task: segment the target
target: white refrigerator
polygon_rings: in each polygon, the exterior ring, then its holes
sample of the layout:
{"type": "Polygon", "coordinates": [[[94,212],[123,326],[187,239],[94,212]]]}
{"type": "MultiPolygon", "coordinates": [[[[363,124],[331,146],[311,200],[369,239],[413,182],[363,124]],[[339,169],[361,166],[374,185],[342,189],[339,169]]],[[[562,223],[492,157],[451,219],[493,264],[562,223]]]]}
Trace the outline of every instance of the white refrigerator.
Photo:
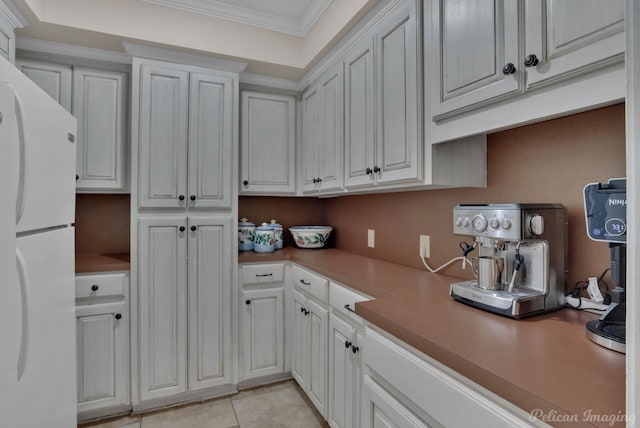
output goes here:
{"type": "Polygon", "coordinates": [[[23,428],[68,428],[76,426],[76,366],[74,294],[74,240],[75,186],[76,120],[10,63],[0,56],[0,361],[0,427],[23,428]]]}

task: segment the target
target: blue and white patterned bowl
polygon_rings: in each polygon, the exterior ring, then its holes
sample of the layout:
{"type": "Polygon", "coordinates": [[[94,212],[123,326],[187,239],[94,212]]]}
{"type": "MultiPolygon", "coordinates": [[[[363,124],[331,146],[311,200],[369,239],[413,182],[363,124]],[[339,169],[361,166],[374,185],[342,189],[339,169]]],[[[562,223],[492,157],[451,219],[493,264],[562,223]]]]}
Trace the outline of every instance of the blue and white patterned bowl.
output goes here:
{"type": "Polygon", "coordinates": [[[332,230],[332,227],[328,226],[295,226],[288,229],[290,231],[297,246],[301,248],[320,248],[325,245],[332,230]]]}

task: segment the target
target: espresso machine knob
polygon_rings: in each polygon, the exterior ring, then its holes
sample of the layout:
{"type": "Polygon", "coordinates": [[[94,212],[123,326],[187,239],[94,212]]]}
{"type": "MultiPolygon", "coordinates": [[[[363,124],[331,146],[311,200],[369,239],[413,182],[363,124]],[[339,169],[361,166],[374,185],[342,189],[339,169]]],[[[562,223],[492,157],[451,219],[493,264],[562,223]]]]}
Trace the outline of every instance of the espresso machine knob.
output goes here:
{"type": "Polygon", "coordinates": [[[465,217],[462,222],[462,226],[466,228],[467,226],[468,228],[470,224],[470,220],[469,219],[465,217]]]}
{"type": "Polygon", "coordinates": [[[512,222],[508,219],[503,219],[501,223],[502,228],[506,230],[510,229],[512,226],[512,222]]]}
{"type": "Polygon", "coordinates": [[[497,229],[500,227],[500,223],[498,219],[494,218],[490,220],[490,227],[495,230],[496,229],[497,229]]]}
{"type": "Polygon", "coordinates": [[[529,230],[531,234],[538,236],[543,234],[544,232],[544,219],[541,215],[537,214],[533,214],[535,215],[532,215],[529,221],[529,230]]]}
{"type": "Polygon", "coordinates": [[[483,231],[487,228],[488,222],[485,216],[481,214],[479,214],[474,216],[472,221],[473,229],[478,232],[482,232],[483,231]]]}
{"type": "Polygon", "coordinates": [[[463,222],[462,218],[459,216],[458,216],[455,221],[455,225],[458,227],[462,226],[463,222]]]}

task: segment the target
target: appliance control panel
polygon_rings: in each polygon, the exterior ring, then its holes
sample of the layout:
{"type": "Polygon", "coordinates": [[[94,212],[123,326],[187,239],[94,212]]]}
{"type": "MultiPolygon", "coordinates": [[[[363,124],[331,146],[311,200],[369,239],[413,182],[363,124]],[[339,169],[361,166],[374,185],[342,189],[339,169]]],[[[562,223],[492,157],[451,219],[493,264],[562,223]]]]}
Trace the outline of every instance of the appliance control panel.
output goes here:
{"type": "Polygon", "coordinates": [[[502,209],[488,206],[459,206],[454,209],[453,214],[453,231],[455,235],[477,236],[505,240],[520,240],[522,235],[521,224],[522,211],[519,209],[502,209]]]}

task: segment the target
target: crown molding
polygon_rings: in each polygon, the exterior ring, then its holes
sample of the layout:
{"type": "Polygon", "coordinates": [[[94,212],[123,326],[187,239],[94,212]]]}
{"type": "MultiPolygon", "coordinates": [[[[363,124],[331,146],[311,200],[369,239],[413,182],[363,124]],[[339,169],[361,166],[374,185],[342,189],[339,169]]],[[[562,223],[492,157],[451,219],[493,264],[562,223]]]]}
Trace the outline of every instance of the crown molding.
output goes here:
{"type": "Polygon", "coordinates": [[[135,43],[127,42],[123,42],[124,50],[133,57],[139,57],[144,58],[198,66],[237,73],[241,73],[246,68],[248,64],[244,62],[219,58],[161,47],[135,43]]]}
{"type": "Polygon", "coordinates": [[[29,25],[29,22],[11,0],[0,0],[0,15],[6,18],[6,19],[14,28],[23,28],[29,25]]]}
{"type": "Polygon", "coordinates": [[[130,55],[124,53],[94,48],[84,47],[63,43],[23,37],[18,37],[16,41],[16,49],[35,52],[87,59],[115,63],[131,64],[132,60],[130,55]]]}
{"type": "Polygon", "coordinates": [[[240,81],[241,84],[262,86],[267,87],[291,91],[300,92],[302,88],[299,81],[292,80],[250,73],[240,73],[240,81]]]}
{"type": "Polygon", "coordinates": [[[216,0],[141,0],[146,2],[190,12],[206,15],[266,29],[300,37],[304,37],[333,0],[314,0],[309,8],[300,20],[293,20],[239,6],[216,0]]]}

